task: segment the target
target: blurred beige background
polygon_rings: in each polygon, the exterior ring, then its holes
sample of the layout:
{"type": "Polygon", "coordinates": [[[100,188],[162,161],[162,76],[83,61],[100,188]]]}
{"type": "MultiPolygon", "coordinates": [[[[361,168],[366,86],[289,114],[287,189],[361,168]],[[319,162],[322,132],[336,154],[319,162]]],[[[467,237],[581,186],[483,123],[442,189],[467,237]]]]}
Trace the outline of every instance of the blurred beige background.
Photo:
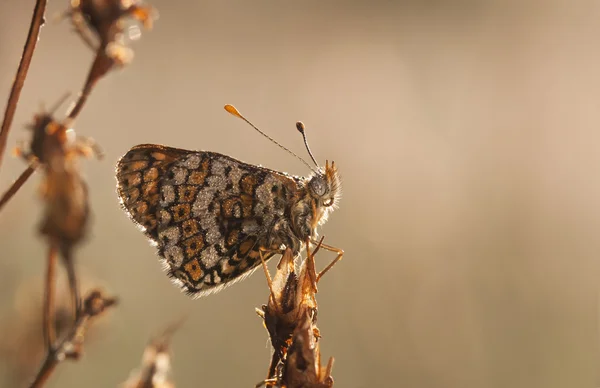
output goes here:
{"type": "MultiPolygon", "coordinates": [[[[245,161],[300,175],[308,173],[303,165],[223,111],[223,104],[232,103],[266,132],[301,155],[305,155],[294,121],[303,119],[317,160],[336,160],[345,181],[341,206],[322,230],[330,244],[344,248],[347,256],[321,282],[318,295],[323,357],[336,356],[333,374],[337,387],[502,388],[596,387],[599,382],[598,304],[600,205],[600,2],[585,1],[334,1],[154,1],[161,15],[154,29],[133,45],[136,55],[132,65],[100,82],[75,126],[81,135],[94,137],[106,151],[106,160],[83,162],[95,215],[89,240],[77,253],[79,266],[92,285],[99,284],[120,297],[123,303],[103,321],[80,362],[61,365],[48,387],[112,387],[124,380],[141,359],[142,350],[150,336],[185,311],[191,316],[174,341],[174,378],[178,387],[250,387],[265,376],[270,356],[266,333],[253,309],[267,301],[266,281],[260,272],[220,294],[192,301],[168,282],[151,247],[117,205],[113,164],[133,145],[148,142],[221,152],[245,161]]],[[[40,176],[34,176],[0,215],[0,317],[3,322],[18,317],[30,289],[40,289],[46,247],[34,231],[42,209],[35,195],[40,176]]],[[[51,105],[66,91],[79,91],[93,55],[65,23],[48,23],[43,30],[9,140],[9,148],[29,134],[23,129],[42,102],[51,105]]],[[[33,1],[0,1],[0,100],[4,105],[28,28],[33,1]]],[[[3,162],[0,180],[2,191],[24,169],[23,161],[12,158],[3,162]]],[[[47,19],[66,8],[68,1],[50,1],[47,19]]],[[[324,266],[333,256],[321,254],[317,262],[324,266]]],[[[3,330],[4,341],[15,335],[3,330]]]]}

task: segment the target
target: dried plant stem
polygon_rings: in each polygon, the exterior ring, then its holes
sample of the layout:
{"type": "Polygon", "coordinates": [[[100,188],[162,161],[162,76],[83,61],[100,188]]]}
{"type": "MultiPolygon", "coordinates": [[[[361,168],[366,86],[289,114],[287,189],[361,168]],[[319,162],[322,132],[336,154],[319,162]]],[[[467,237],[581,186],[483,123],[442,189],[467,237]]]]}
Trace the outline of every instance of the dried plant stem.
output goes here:
{"type": "Polygon", "coordinates": [[[35,170],[34,166],[30,165],[13,183],[9,189],[4,193],[0,199],[0,211],[4,206],[16,193],[21,187],[29,178],[35,170]]]}
{"type": "Polygon", "coordinates": [[[80,293],[77,274],[75,268],[75,264],[73,258],[69,256],[65,256],[65,260],[64,260],[67,273],[68,281],[70,290],[71,302],[71,307],[72,305],[74,319],[77,320],[79,317],[81,310],[81,304],[80,293]]]}
{"type": "Polygon", "coordinates": [[[89,74],[83,89],[82,90],[75,105],[73,107],[68,116],[71,119],[75,119],[78,115],[82,109],[87,99],[96,83],[97,79],[92,79],[93,66],[89,74]]]}
{"type": "Polygon", "coordinates": [[[54,245],[50,245],[47,260],[47,266],[44,295],[45,295],[43,310],[43,319],[44,341],[48,355],[43,364],[31,387],[41,387],[52,373],[59,361],[54,357],[49,357],[54,351],[54,346],[56,339],[56,335],[54,323],[54,284],[58,253],[57,249],[54,245]]]}
{"type": "Polygon", "coordinates": [[[53,372],[58,364],[67,358],[72,359],[77,359],[81,356],[85,332],[89,322],[93,318],[102,314],[107,308],[112,306],[117,303],[117,299],[105,297],[100,291],[96,290],[89,293],[81,307],[78,318],[65,336],[59,341],[48,347],[46,357],[30,387],[31,388],[37,388],[42,387],[53,372]]]}
{"type": "MultiPolygon", "coordinates": [[[[75,104],[68,115],[68,119],[75,120],[83,108],[88,98],[97,82],[107,72],[110,67],[110,60],[104,53],[103,49],[99,49],[89,72],[83,88],[75,104]]],[[[19,177],[0,199],[0,212],[4,206],[16,193],[35,171],[36,166],[30,165],[19,177]]],[[[0,159],[2,155],[0,150],[0,159]]]]}
{"type": "Polygon", "coordinates": [[[35,378],[34,382],[30,386],[30,388],[38,388],[43,386],[49,377],[53,372],[59,361],[56,357],[48,355],[45,360],[43,364],[35,378]]]}
{"type": "Polygon", "coordinates": [[[104,53],[105,47],[101,46],[97,51],[94,61],[91,67],[82,90],[79,95],[75,104],[69,113],[68,118],[74,121],[83,108],[87,100],[98,80],[103,76],[104,76],[109,69],[112,63],[104,53]]]}
{"type": "Polygon", "coordinates": [[[57,259],[57,251],[56,247],[52,245],[49,249],[47,260],[47,265],[44,294],[45,296],[43,310],[43,330],[46,349],[50,349],[55,342],[56,333],[54,323],[54,288],[57,259]]]}
{"type": "Polygon", "coordinates": [[[8,135],[15,113],[21,90],[24,84],[31,61],[38,38],[41,27],[44,23],[44,16],[46,5],[46,0],[37,0],[35,6],[31,23],[21,59],[8,100],[0,133],[0,165],[1,165],[7,141],[8,135]]]}

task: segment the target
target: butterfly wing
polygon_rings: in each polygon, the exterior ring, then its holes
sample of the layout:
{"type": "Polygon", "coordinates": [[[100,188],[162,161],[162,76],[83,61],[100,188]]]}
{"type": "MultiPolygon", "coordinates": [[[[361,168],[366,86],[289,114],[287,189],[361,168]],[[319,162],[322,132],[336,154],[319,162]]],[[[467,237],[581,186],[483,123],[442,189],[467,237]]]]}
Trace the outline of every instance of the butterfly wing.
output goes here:
{"type": "MultiPolygon", "coordinates": [[[[152,149],[145,146],[143,157],[130,157],[131,163],[139,159],[146,161],[151,157],[150,168],[155,168],[158,174],[152,186],[144,191],[144,173],[131,177],[122,173],[123,185],[127,184],[128,189],[119,189],[119,193],[130,193],[123,201],[133,220],[146,228],[146,233],[158,246],[159,254],[165,261],[170,276],[191,295],[200,296],[219,291],[223,288],[250,275],[260,264],[259,249],[268,250],[262,256],[267,259],[274,255],[282,242],[269,236],[276,224],[278,231],[286,223],[289,207],[297,190],[298,179],[272,170],[247,164],[221,154],[201,151],[189,151],[164,147],[152,149]],[[131,192],[136,193],[135,188],[143,194],[148,193],[141,201],[132,199],[131,192]]],[[[136,170],[137,165],[132,165],[128,170],[136,170]]],[[[138,146],[130,151],[140,150],[138,146]]]]}
{"type": "Polygon", "coordinates": [[[165,174],[167,167],[179,158],[183,157],[192,151],[150,144],[142,144],[132,148],[119,160],[116,167],[117,191],[123,208],[131,219],[138,225],[151,240],[157,241],[157,224],[156,215],[158,211],[159,197],[159,184],[161,179],[165,174]]]}

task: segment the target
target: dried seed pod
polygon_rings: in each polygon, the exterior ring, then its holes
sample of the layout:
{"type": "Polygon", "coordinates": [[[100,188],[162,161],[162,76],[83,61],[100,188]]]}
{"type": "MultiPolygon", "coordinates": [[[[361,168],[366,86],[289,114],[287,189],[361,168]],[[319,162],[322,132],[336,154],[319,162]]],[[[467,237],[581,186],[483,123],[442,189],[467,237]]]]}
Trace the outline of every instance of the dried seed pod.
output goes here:
{"type": "Polygon", "coordinates": [[[330,358],[326,366],[321,366],[321,357],[319,343],[319,331],[314,322],[314,317],[309,310],[303,310],[303,313],[291,337],[291,343],[281,363],[277,365],[276,372],[274,376],[263,381],[256,385],[257,388],[263,385],[268,387],[287,388],[329,388],[333,387],[334,380],[331,374],[334,358],[330,358]]]}
{"type": "Polygon", "coordinates": [[[304,310],[304,314],[294,332],[291,345],[288,349],[287,355],[283,366],[280,386],[288,388],[328,388],[332,387],[334,382],[331,373],[334,360],[332,356],[325,367],[321,365],[321,357],[318,336],[318,331],[314,325],[313,319],[308,310],[304,310]]]}
{"type": "Polygon", "coordinates": [[[69,335],[66,339],[56,351],[56,357],[59,361],[64,358],[75,359],[79,359],[83,353],[84,340],[88,329],[90,321],[104,314],[107,309],[117,304],[118,298],[105,296],[103,292],[97,288],[88,293],[83,302],[79,318],[76,320],[74,328],[70,331],[69,335]]]}
{"type": "Polygon", "coordinates": [[[142,364],[139,370],[133,372],[131,377],[120,387],[124,388],[175,388],[174,384],[170,379],[171,365],[170,342],[173,334],[180,326],[183,322],[182,319],[175,322],[150,342],[143,352],[142,364]]]}
{"type": "Polygon", "coordinates": [[[282,375],[278,372],[281,362],[285,360],[288,349],[292,343],[294,333],[306,317],[310,317],[314,331],[313,335],[318,339],[319,333],[316,326],[317,310],[317,303],[315,294],[317,293],[317,283],[321,276],[327,271],[341,258],[339,254],[324,270],[317,274],[314,259],[315,255],[322,245],[322,237],[314,251],[307,250],[307,257],[301,265],[300,275],[296,274],[294,257],[291,250],[286,250],[278,264],[275,277],[271,280],[267,267],[263,265],[271,293],[267,304],[262,306],[262,310],[257,310],[259,314],[264,320],[264,324],[268,332],[273,348],[273,353],[265,384],[269,384],[269,380],[276,379],[282,375]]]}
{"type": "Polygon", "coordinates": [[[101,155],[95,143],[91,139],[76,138],[73,130],[69,128],[68,122],[57,122],[50,113],[42,113],[35,116],[33,124],[29,127],[33,133],[28,149],[23,146],[16,150],[29,163],[39,166],[44,175],[40,190],[41,197],[45,204],[44,215],[39,227],[40,232],[48,238],[52,244],[59,248],[64,257],[68,257],[72,248],[83,239],[86,233],[89,218],[88,189],[79,169],[78,162],[79,157],[95,154],[100,157],[101,155]]]}
{"type": "Polygon", "coordinates": [[[65,13],[70,19],[77,32],[87,45],[95,51],[102,49],[105,55],[116,63],[122,65],[129,63],[133,56],[133,51],[126,46],[126,38],[134,39],[140,34],[136,33],[132,37],[127,36],[128,31],[127,19],[137,20],[147,29],[151,29],[154,21],[157,17],[157,12],[153,7],[134,0],[72,0],[70,9],[65,13]]]}

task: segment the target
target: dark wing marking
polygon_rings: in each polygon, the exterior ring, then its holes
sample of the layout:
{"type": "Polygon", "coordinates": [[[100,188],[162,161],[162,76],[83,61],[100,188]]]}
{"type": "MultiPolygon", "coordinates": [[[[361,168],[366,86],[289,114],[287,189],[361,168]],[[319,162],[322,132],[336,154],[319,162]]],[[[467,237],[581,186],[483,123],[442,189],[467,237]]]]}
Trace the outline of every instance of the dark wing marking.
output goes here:
{"type": "Polygon", "coordinates": [[[153,240],[157,239],[156,227],[157,223],[156,216],[159,198],[159,183],[168,166],[176,160],[191,152],[186,150],[150,144],[143,144],[134,147],[118,160],[116,168],[117,190],[122,206],[131,219],[144,231],[147,236],[153,240]]]}
{"type": "MultiPolygon", "coordinates": [[[[278,217],[283,218],[297,184],[294,177],[244,163],[217,153],[197,151],[189,153],[167,166],[160,184],[160,198],[158,205],[157,241],[160,255],[165,259],[170,274],[191,294],[198,296],[217,292],[226,286],[242,279],[251,274],[260,263],[259,248],[271,251],[271,247],[265,246],[266,237],[274,220],[278,217]]],[[[264,253],[265,260],[271,258],[277,251],[264,253]]]]}

